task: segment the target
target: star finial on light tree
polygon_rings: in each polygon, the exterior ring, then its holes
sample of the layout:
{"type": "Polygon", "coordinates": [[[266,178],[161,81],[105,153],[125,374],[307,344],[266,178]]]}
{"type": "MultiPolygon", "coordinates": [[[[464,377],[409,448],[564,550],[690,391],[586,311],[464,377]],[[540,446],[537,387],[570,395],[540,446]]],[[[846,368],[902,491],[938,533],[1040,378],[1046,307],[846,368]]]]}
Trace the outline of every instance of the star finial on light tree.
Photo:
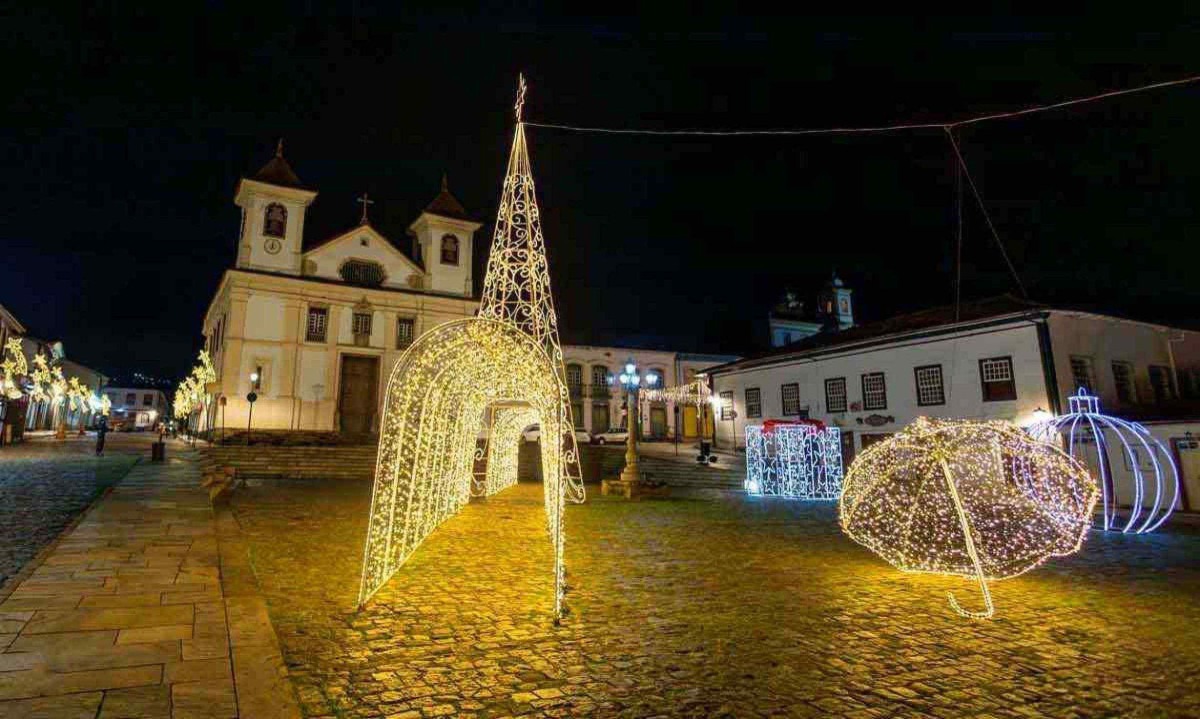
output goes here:
{"type": "Polygon", "coordinates": [[[518,87],[517,100],[515,106],[516,122],[521,123],[522,121],[522,113],[527,87],[526,81],[524,79],[523,74],[519,74],[518,79],[518,87]]]}

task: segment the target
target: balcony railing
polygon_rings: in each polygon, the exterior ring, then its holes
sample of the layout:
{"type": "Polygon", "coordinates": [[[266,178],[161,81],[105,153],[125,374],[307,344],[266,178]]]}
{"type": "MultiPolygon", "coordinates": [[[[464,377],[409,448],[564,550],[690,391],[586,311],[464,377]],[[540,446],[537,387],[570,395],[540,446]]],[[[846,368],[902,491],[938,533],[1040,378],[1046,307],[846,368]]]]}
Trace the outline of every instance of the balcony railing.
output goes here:
{"type": "Polygon", "coordinates": [[[568,383],[569,394],[572,399],[577,399],[588,398],[606,400],[614,396],[612,389],[608,384],[578,384],[568,383]]]}

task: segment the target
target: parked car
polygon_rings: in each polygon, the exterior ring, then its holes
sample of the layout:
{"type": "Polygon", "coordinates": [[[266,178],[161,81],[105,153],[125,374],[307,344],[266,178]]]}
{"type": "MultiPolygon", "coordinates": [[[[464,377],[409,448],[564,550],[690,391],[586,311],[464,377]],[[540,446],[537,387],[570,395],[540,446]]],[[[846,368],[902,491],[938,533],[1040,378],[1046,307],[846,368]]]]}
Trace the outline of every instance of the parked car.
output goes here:
{"type": "MultiPolygon", "coordinates": [[[[522,432],[522,436],[525,442],[535,442],[540,440],[541,431],[539,425],[531,425],[522,432]]],[[[576,428],[575,431],[575,436],[577,444],[589,444],[593,441],[590,434],[584,430],[576,428]]]]}
{"type": "Polygon", "coordinates": [[[595,436],[594,442],[599,445],[612,444],[623,444],[627,442],[629,436],[627,429],[621,428],[610,428],[610,429],[595,436]]]}

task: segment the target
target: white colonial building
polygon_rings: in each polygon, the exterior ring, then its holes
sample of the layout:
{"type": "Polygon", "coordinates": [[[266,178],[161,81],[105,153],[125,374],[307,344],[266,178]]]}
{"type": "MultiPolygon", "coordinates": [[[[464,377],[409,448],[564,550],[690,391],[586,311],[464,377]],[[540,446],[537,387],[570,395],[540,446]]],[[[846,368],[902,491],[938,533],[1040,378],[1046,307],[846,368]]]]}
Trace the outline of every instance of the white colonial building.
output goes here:
{"type": "Polygon", "coordinates": [[[1104,407],[1116,415],[1147,418],[1175,414],[1182,403],[1200,398],[1200,333],[1102,315],[1045,307],[1006,296],[962,305],[957,319],[953,308],[932,309],[837,331],[824,331],[764,353],[708,370],[718,402],[717,445],[744,446],[745,426],[768,419],[815,418],[842,429],[844,461],[849,462],[855,452],[895,432],[920,416],[1009,420],[1024,425],[1046,414],[1066,412],[1068,396],[1083,386],[1101,398],[1104,407]]]}
{"type": "Polygon", "coordinates": [[[105,386],[102,393],[110,400],[110,425],[115,428],[118,424],[123,425],[128,424],[130,429],[151,429],[160,421],[170,417],[170,408],[166,395],[161,389],[141,387],[123,387],[105,386]]]}
{"type": "MultiPolygon", "coordinates": [[[[568,388],[570,393],[575,426],[596,435],[610,428],[625,426],[623,389],[617,380],[627,362],[634,362],[643,378],[654,377],[654,381],[643,386],[671,387],[691,382],[707,368],[737,360],[735,356],[681,353],[670,351],[579,345],[565,345],[563,349],[568,388]]],[[[695,405],[676,406],[673,402],[643,403],[640,426],[645,437],[653,439],[675,439],[677,425],[681,430],[680,439],[695,439],[702,431],[706,437],[711,435],[711,413],[704,413],[710,425],[708,429],[701,426],[695,405]]]]}
{"type": "Polygon", "coordinates": [[[441,192],[409,226],[417,257],[409,257],[368,222],[365,207],[361,224],[306,248],[303,241],[305,211],[318,194],[302,184],[278,150],[275,157],[255,175],[240,181],[234,199],[243,212],[235,264],[225,272],[205,315],[202,327],[218,378],[209,389],[215,398],[200,426],[247,427],[249,393],[255,392],[252,420],[255,429],[323,430],[366,435],[378,430],[380,402],[390,369],[413,339],[439,323],[474,315],[478,304],[473,292],[472,259],[474,235],[481,225],[471,219],[443,182],[441,192]]]}

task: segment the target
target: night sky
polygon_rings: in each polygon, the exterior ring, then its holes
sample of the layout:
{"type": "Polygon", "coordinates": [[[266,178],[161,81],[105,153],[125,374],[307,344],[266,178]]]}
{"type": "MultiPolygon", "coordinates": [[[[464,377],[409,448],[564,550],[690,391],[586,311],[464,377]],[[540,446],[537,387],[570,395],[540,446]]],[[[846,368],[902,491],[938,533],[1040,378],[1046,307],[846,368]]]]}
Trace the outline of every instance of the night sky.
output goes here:
{"type": "MultiPolygon", "coordinates": [[[[466,209],[488,224],[478,233],[477,254],[484,257],[511,135],[516,74],[523,70],[531,84],[525,119],[550,123],[655,129],[800,128],[957,119],[1200,73],[1200,31],[1193,18],[1167,18],[1146,24],[1174,30],[1138,33],[1082,17],[986,20],[842,19],[695,20],[698,30],[652,31],[614,20],[565,20],[503,10],[413,16],[285,11],[252,17],[212,2],[195,16],[77,14],[31,8],[4,10],[6,76],[0,126],[0,300],[37,336],[63,339],[69,357],[109,372],[181,377],[201,345],[200,322],[224,269],[233,264],[240,212],[231,201],[237,181],[269,160],[279,136],[296,174],[320,193],[307,218],[306,241],[310,244],[357,224],[357,194],[370,192],[374,225],[407,251],[404,229],[436,194],[443,171],[466,209]]],[[[853,288],[859,321],[952,301],[955,212],[953,156],[940,130],[848,137],[682,139],[593,135],[530,127],[528,133],[564,342],[657,346],[688,351],[747,353],[766,344],[766,312],[789,285],[810,301],[833,269],[853,288]]],[[[1200,83],[961,131],[964,154],[1032,300],[1197,327],[1200,211],[1200,83]]],[[[1016,290],[976,208],[966,204],[963,296],[967,299],[1016,290]]]]}

